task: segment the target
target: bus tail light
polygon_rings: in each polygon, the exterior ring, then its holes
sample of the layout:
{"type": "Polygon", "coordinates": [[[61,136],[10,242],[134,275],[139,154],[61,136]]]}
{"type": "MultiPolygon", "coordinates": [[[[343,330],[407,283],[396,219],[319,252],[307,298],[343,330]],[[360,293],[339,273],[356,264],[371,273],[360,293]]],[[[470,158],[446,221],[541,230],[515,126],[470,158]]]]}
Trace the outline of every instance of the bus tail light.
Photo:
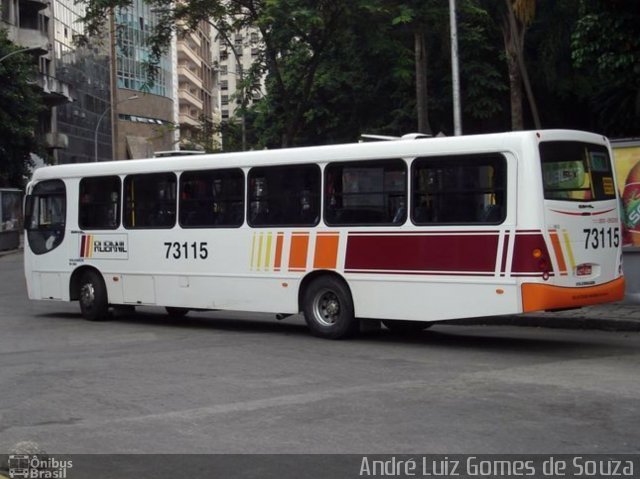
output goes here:
{"type": "Polygon", "coordinates": [[[543,279],[548,281],[549,277],[549,262],[548,258],[540,248],[533,248],[532,255],[535,260],[537,260],[537,266],[538,270],[543,272],[543,279]]]}
{"type": "Polygon", "coordinates": [[[544,280],[548,280],[553,274],[553,267],[545,239],[542,232],[526,231],[516,233],[513,256],[512,273],[519,275],[541,275],[544,280]]]}

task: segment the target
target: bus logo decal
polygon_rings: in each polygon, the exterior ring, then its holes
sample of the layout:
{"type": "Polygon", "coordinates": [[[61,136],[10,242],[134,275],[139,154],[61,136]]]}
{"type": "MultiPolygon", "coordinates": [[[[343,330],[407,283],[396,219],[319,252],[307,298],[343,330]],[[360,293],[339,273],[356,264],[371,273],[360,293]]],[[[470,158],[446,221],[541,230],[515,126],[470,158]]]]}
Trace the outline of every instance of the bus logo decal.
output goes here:
{"type": "Polygon", "coordinates": [[[80,258],[103,259],[128,259],[128,242],[127,235],[117,234],[107,234],[93,235],[83,234],[80,238],[80,258]]]}
{"type": "Polygon", "coordinates": [[[82,258],[91,258],[92,254],[92,250],[91,246],[92,242],[92,235],[82,235],[81,239],[80,256],[82,258]]]}

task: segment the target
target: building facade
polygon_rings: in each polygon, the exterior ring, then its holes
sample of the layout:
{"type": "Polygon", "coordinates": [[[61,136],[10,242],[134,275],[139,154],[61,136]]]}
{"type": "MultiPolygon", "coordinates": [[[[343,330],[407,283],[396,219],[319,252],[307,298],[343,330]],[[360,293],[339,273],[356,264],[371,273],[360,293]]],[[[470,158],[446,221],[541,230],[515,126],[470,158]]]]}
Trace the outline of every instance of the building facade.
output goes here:
{"type": "Polygon", "coordinates": [[[244,150],[246,141],[245,121],[241,114],[243,101],[246,108],[253,101],[261,98],[265,90],[264,77],[257,80],[252,86],[249,96],[242,91],[244,78],[258,58],[262,42],[261,37],[257,28],[245,28],[228,38],[224,38],[219,35],[215,37],[214,48],[214,59],[218,67],[219,103],[222,122],[236,121],[242,125],[243,145],[244,150]]]}
{"type": "MultiPolygon", "coordinates": [[[[241,91],[242,81],[258,57],[260,50],[261,38],[257,28],[246,28],[227,39],[217,35],[214,48],[214,55],[219,67],[219,81],[221,117],[222,121],[227,121],[235,116],[241,105],[243,95],[241,91]]],[[[254,85],[256,92],[254,99],[260,98],[264,89],[262,78],[258,85],[254,85]]]]}
{"type": "MultiPolygon", "coordinates": [[[[172,53],[162,56],[154,81],[149,78],[146,65],[150,58],[150,50],[145,44],[151,34],[152,27],[157,23],[157,17],[150,6],[141,0],[135,0],[131,7],[118,9],[115,14],[116,34],[114,39],[116,78],[115,98],[111,105],[117,121],[115,127],[115,159],[151,158],[155,151],[165,151],[175,148],[177,140],[174,109],[176,105],[172,53]]],[[[175,52],[175,45],[169,50],[175,52]]]]}
{"type": "Polygon", "coordinates": [[[54,44],[54,25],[52,4],[48,1],[26,0],[1,0],[0,11],[2,27],[7,30],[8,38],[19,47],[30,49],[29,53],[34,56],[34,62],[38,64],[38,73],[36,82],[42,94],[44,103],[47,108],[40,115],[36,135],[41,138],[49,150],[55,162],[59,162],[60,152],[69,147],[69,138],[59,130],[56,113],[57,108],[72,101],[72,87],[58,76],[53,48],[54,44]]]}
{"type": "Polygon", "coordinates": [[[84,33],[83,24],[77,20],[84,14],[84,5],[73,0],[55,0],[53,4],[54,32],[53,52],[57,77],[72,87],[74,102],[58,106],[55,110],[56,126],[59,137],[63,138],[66,147],[57,150],[58,163],[73,163],[112,160],[112,126],[109,112],[110,106],[110,69],[109,50],[105,44],[97,42],[83,48],[74,44],[74,37],[84,33]]]}
{"type": "Polygon", "coordinates": [[[180,148],[185,149],[218,149],[220,145],[219,140],[219,134],[213,134],[214,125],[218,124],[220,120],[220,112],[217,106],[217,76],[214,69],[213,50],[214,32],[209,23],[201,21],[195,30],[179,29],[177,40],[178,118],[180,133],[180,148]]]}

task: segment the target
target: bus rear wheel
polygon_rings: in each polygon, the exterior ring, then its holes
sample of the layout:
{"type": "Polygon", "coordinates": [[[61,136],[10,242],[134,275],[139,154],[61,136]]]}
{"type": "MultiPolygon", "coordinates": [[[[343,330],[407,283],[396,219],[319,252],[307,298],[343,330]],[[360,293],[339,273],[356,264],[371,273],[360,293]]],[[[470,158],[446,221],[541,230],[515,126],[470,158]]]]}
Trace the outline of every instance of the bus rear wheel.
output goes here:
{"type": "Polygon", "coordinates": [[[329,339],[337,339],[344,338],[354,335],[358,329],[358,323],[355,319],[353,301],[349,290],[345,283],[337,278],[329,276],[323,276],[314,280],[306,289],[303,296],[303,310],[306,322],[311,332],[316,336],[329,339]]]}
{"type": "Polygon", "coordinates": [[[402,333],[406,333],[417,332],[424,330],[432,326],[434,322],[418,321],[394,320],[382,320],[383,325],[388,329],[394,332],[402,333]]]}
{"type": "Polygon", "coordinates": [[[79,300],[82,316],[86,319],[92,321],[102,321],[107,319],[108,313],[108,304],[106,288],[102,278],[96,271],[87,271],[82,274],[79,289],[79,300]]]}

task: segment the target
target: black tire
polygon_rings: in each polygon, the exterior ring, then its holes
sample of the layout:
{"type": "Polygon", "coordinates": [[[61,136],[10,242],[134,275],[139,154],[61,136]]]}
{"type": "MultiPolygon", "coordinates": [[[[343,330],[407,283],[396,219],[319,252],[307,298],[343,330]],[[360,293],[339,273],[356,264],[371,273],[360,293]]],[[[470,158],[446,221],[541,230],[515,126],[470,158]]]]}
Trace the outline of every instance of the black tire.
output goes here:
{"type": "Polygon", "coordinates": [[[165,309],[168,315],[172,318],[177,319],[182,318],[188,314],[189,310],[190,309],[178,307],[165,307],[165,309]]]}
{"type": "Polygon", "coordinates": [[[340,339],[354,335],[358,330],[358,322],[355,318],[353,302],[349,289],[344,282],[337,278],[329,276],[322,276],[312,281],[304,292],[302,306],[306,322],[311,332],[316,336],[329,339],[340,339]]]}
{"type": "Polygon", "coordinates": [[[433,322],[419,321],[393,320],[382,320],[383,325],[388,329],[394,332],[401,333],[409,333],[422,331],[432,326],[433,322]]]}
{"type": "Polygon", "coordinates": [[[103,321],[108,319],[108,301],[106,288],[101,275],[94,271],[90,270],[83,273],[81,279],[79,287],[79,300],[82,316],[86,319],[92,321],[103,321]]]}

